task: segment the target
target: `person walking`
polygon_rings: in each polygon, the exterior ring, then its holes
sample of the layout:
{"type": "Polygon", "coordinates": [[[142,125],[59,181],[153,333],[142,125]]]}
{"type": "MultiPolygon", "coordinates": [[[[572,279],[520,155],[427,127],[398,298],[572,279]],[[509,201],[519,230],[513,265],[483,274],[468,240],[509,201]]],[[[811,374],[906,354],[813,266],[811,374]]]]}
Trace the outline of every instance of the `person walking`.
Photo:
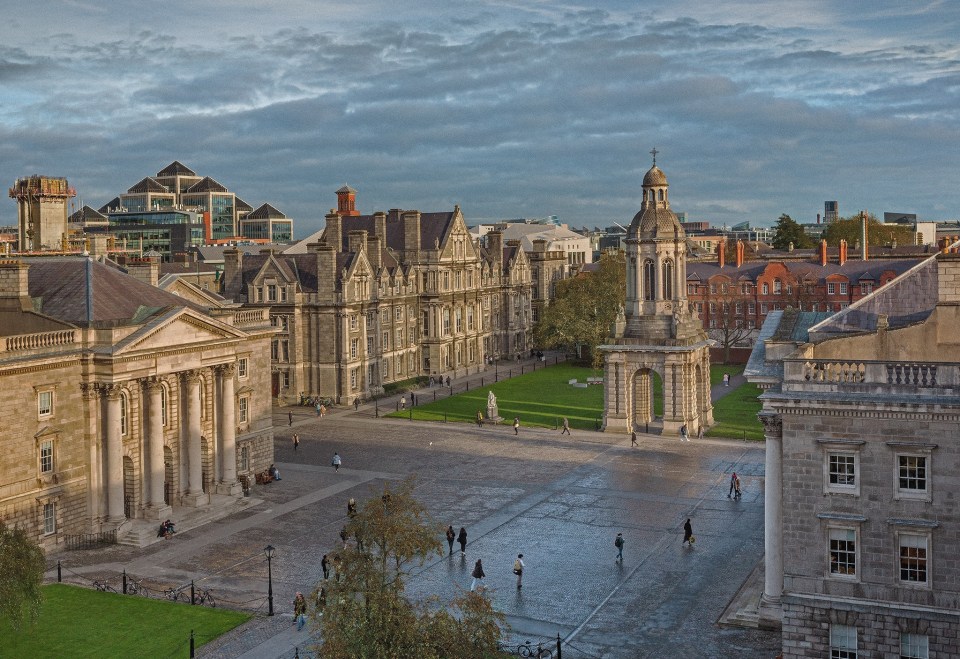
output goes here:
{"type": "Polygon", "coordinates": [[[485,576],[482,564],[481,559],[478,559],[472,572],[473,580],[470,587],[470,591],[473,592],[478,584],[479,583],[482,589],[485,576]]]}
{"type": "Polygon", "coordinates": [[[343,543],[343,548],[346,549],[347,547],[348,539],[349,535],[346,526],[343,526],[339,534],[340,537],[343,543]]]}
{"type": "Polygon", "coordinates": [[[294,433],[292,438],[293,442],[293,446],[296,453],[297,452],[300,442],[299,435],[296,433],[294,433]]]}
{"type": "Polygon", "coordinates": [[[704,426],[700,425],[697,436],[698,440],[702,440],[704,435],[704,426]]]}
{"type": "Polygon", "coordinates": [[[453,557],[452,556],[452,550],[454,542],[456,538],[456,534],[451,524],[446,531],[446,538],[448,543],[449,549],[449,556],[453,557]]]}
{"type": "Polygon", "coordinates": [[[292,422],[293,418],[292,411],[288,411],[288,426],[292,426],[292,422]]]}
{"type": "Polygon", "coordinates": [[[482,413],[479,409],[476,414],[476,422],[479,428],[482,428],[483,424],[483,418],[482,413]]]}
{"type": "Polygon", "coordinates": [[[355,411],[358,411],[359,406],[360,402],[360,398],[358,396],[356,399],[355,397],[354,403],[355,411]]]}
{"type": "Polygon", "coordinates": [[[734,483],[734,498],[737,500],[741,499],[742,495],[741,486],[741,482],[739,476],[736,476],[734,483]]]}
{"type": "Polygon", "coordinates": [[[348,517],[352,519],[352,518],[356,516],[357,512],[357,506],[356,502],[354,498],[349,498],[347,505],[347,511],[348,517]]]}
{"type": "Polygon", "coordinates": [[[684,538],[682,544],[687,544],[691,549],[695,541],[695,539],[693,535],[691,521],[688,517],[684,525],[684,538]]]}
{"type": "Polygon", "coordinates": [[[680,433],[681,441],[690,441],[688,440],[687,431],[687,427],[685,423],[680,427],[680,433]]]}
{"type": "Polygon", "coordinates": [[[513,427],[515,432],[515,436],[519,434],[520,421],[518,416],[515,416],[513,423],[513,427]]]}
{"type": "Polygon", "coordinates": [[[319,415],[321,418],[325,417],[326,413],[326,408],[324,404],[320,404],[319,409],[319,415]]]}
{"type": "Polygon", "coordinates": [[[321,405],[318,401],[314,406],[315,408],[315,412],[317,417],[321,417],[321,405]]]}
{"type": "Polygon", "coordinates": [[[297,592],[293,602],[294,612],[294,621],[297,626],[297,631],[301,631],[306,622],[306,600],[301,592],[297,592]]]}
{"type": "Polygon", "coordinates": [[[446,379],[446,385],[449,389],[451,382],[450,376],[447,376],[446,379]]]}
{"type": "Polygon", "coordinates": [[[520,553],[515,561],[513,569],[514,574],[517,575],[517,589],[522,589],[522,582],[523,572],[525,568],[525,564],[522,559],[524,554],[520,553]]]}
{"type": "Polygon", "coordinates": [[[618,552],[616,559],[622,562],[623,558],[622,551],[623,553],[624,540],[622,532],[617,534],[615,541],[615,547],[617,548],[618,552]]]}
{"type": "Polygon", "coordinates": [[[321,561],[321,565],[323,576],[324,581],[329,578],[329,565],[328,554],[324,554],[321,561]]]}
{"type": "Polygon", "coordinates": [[[335,471],[339,471],[340,465],[341,467],[342,462],[341,458],[336,451],[332,460],[332,465],[335,469],[335,471]]]}
{"type": "Polygon", "coordinates": [[[406,407],[406,398],[405,396],[401,396],[400,403],[400,409],[405,411],[406,407]]]}
{"type": "Polygon", "coordinates": [[[464,527],[461,527],[458,534],[457,541],[460,545],[461,551],[461,557],[465,557],[465,549],[467,542],[467,533],[464,527]]]}
{"type": "Polygon", "coordinates": [[[723,384],[725,387],[729,387],[730,379],[730,374],[728,373],[724,373],[723,376],[723,384]]]}
{"type": "Polygon", "coordinates": [[[570,431],[569,422],[567,417],[563,417],[562,422],[562,426],[561,435],[565,433],[570,436],[570,431]]]}
{"type": "Polygon", "coordinates": [[[728,494],[728,498],[732,498],[731,497],[735,489],[736,482],[738,479],[736,472],[733,472],[730,479],[728,494]]]}
{"type": "Polygon", "coordinates": [[[637,434],[635,430],[634,429],[631,433],[631,446],[638,446],[637,438],[637,434]]]}

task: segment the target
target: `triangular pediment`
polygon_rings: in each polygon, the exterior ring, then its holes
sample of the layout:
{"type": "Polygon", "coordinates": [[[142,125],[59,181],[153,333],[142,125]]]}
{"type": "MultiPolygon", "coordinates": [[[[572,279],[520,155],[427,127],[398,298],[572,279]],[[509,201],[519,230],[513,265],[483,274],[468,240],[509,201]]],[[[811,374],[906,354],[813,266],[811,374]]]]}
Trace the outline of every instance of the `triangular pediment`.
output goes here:
{"type": "Polygon", "coordinates": [[[295,282],[289,274],[287,270],[278,262],[273,253],[270,253],[268,257],[263,264],[252,280],[252,284],[256,286],[261,285],[267,279],[275,279],[279,283],[287,284],[295,282]]]}
{"type": "Polygon", "coordinates": [[[177,309],[149,323],[124,339],[115,346],[114,354],[120,354],[174,348],[180,348],[220,343],[233,339],[241,339],[247,337],[246,333],[193,310],[185,309],[177,309]]]}

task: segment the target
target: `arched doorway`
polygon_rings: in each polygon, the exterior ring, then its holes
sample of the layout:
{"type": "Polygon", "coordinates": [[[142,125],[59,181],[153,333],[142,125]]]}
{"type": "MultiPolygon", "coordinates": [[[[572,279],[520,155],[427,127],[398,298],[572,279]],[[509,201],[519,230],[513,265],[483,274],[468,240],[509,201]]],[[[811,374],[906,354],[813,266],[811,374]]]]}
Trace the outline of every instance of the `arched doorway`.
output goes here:
{"type": "Polygon", "coordinates": [[[172,505],[173,495],[175,488],[175,476],[172,450],[168,447],[164,445],[164,503],[167,505],[172,505]]]}
{"type": "Polygon", "coordinates": [[[636,371],[633,378],[631,389],[631,403],[633,427],[648,432],[653,428],[657,427],[657,418],[663,416],[663,381],[660,375],[653,369],[644,367],[636,371]]]}
{"type": "Polygon", "coordinates": [[[135,489],[135,476],[133,460],[128,456],[123,456],[123,484],[124,512],[126,519],[134,519],[136,508],[135,489]]]}

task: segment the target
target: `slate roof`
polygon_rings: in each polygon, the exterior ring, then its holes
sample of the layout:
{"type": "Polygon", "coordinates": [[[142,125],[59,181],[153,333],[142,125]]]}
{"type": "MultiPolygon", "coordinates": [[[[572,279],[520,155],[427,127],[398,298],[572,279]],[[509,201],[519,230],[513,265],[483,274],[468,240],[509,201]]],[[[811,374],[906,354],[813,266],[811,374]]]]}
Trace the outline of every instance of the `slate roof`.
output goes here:
{"type": "MultiPolygon", "coordinates": [[[[420,213],[420,249],[434,249],[435,242],[442,238],[455,216],[455,212],[420,213]]],[[[355,230],[366,230],[371,237],[375,232],[375,222],[373,214],[372,215],[346,216],[342,218],[342,233],[343,243],[340,249],[345,252],[348,248],[349,232],[355,230]]],[[[403,250],[403,226],[401,214],[396,212],[389,212],[386,219],[386,247],[396,250],[403,250]]]]}
{"type": "Polygon", "coordinates": [[[107,213],[111,211],[111,209],[115,209],[122,206],[119,196],[117,196],[99,208],[98,211],[100,213],[107,213]]]}
{"type": "Polygon", "coordinates": [[[252,206],[238,197],[235,197],[235,206],[237,210],[242,212],[245,211],[249,212],[253,210],[252,206]]]}
{"type": "Polygon", "coordinates": [[[196,176],[196,173],[178,161],[174,161],[156,174],[157,177],[178,176],[176,175],[187,176],[196,176]]]}
{"type": "Polygon", "coordinates": [[[343,185],[345,186],[343,186],[336,191],[336,193],[352,193],[356,194],[357,191],[346,184],[343,185]]]}
{"type": "Polygon", "coordinates": [[[247,215],[245,219],[288,219],[284,214],[268,203],[265,203],[247,215]]]}
{"type": "Polygon", "coordinates": [[[106,215],[94,209],[87,205],[84,205],[81,209],[70,215],[68,219],[69,222],[78,223],[96,221],[104,222],[108,220],[106,215]]]}
{"type": "Polygon", "coordinates": [[[188,189],[185,193],[216,192],[229,192],[228,189],[215,180],[210,177],[205,177],[188,189]]]}
{"type": "Polygon", "coordinates": [[[55,258],[29,259],[28,289],[36,310],[49,316],[80,326],[103,327],[122,325],[141,324],[151,317],[172,307],[190,307],[200,311],[206,310],[181,298],[139,280],[117,269],[88,258],[55,258]]]}
{"type": "Polygon", "coordinates": [[[155,179],[151,177],[146,177],[127,190],[128,193],[143,193],[147,192],[170,193],[170,190],[155,179]]]}
{"type": "Polygon", "coordinates": [[[918,259],[904,259],[900,260],[847,260],[843,266],[835,262],[822,265],[818,262],[808,261],[746,261],[739,268],[734,264],[727,263],[722,269],[717,262],[687,262],[687,281],[705,281],[717,275],[725,275],[733,281],[748,280],[755,283],[765,269],[773,263],[781,263],[785,269],[799,279],[806,277],[821,280],[831,275],[837,274],[846,276],[851,283],[863,281],[879,281],[882,274],[887,271],[892,271],[900,276],[918,264],[918,259]]]}

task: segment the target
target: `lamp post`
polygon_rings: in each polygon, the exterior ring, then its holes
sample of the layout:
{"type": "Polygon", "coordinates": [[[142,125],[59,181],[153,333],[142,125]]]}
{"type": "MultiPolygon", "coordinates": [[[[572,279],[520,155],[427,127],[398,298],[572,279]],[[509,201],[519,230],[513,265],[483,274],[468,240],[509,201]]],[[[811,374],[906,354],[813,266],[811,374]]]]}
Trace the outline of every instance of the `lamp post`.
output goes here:
{"type": "Polygon", "coordinates": [[[272,584],[272,566],[271,561],[275,550],[272,545],[268,545],[264,550],[268,564],[268,616],[274,616],[272,584]]]}

